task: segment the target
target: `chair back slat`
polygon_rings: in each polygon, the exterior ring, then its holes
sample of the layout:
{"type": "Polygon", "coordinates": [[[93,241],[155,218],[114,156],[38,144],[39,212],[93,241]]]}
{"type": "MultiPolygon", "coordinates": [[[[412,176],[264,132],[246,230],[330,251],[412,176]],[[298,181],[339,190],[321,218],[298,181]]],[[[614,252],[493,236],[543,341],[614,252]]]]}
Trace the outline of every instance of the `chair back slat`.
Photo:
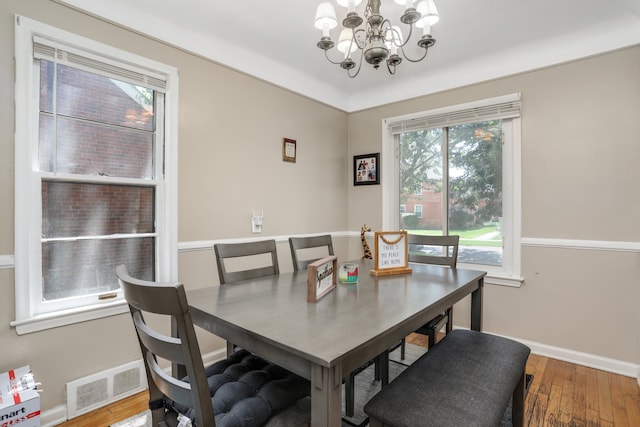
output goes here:
{"type": "Polygon", "coordinates": [[[459,236],[455,235],[443,236],[430,236],[424,235],[408,234],[408,248],[409,252],[408,257],[409,262],[440,265],[448,266],[456,269],[459,243],[459,236]]]}
{"type": "Polygon", "coordinates": [[[262,241],[239,243],[217,244],[213,246],[215,252],[220,284],[224,284],[270,276],[274,276],[279,274],[279,268],[275,240],[266,240],[262,241]],[[270,263],[264,266],[252,267],[242,270],[230,271],[224,261],[234,258],[251,257],[265,254],[269,257],[270,263]]]}
{"type": "Polygon", "coordinates": [[[332,239],[331,235],[318,235],[320,236],[297,237],[289,237],[289,243],[291,252],[294,271],[305,270],[309,264],[321,258],[304,259],[300,256],[304,249],[319,248],[326,247],[327,255],[334,255],[332,239]]]}
{"type": "Polygon", "coordinates": [[[174,378],[166,373],[157,363],[153,353],[147,351],[146,362],[149,367],[149,371],[155,385],[162,393],[165,396],[175,402],[186,407],[194,407],[194,400],[192,395],[191,384],[187,382],[174,378]]]}
{"type": "Polygon", "coordinates": [[[173,337],[162,334],[148,327],[144,320],[142,313],[138,311],[133,314],[133,320],[139,339],[143,344],[145,348],[155,355],[164,359],[173,361],[181,365],[185,365],[184,353],[182,347],[182,340],[178,338],[173,337]]]}

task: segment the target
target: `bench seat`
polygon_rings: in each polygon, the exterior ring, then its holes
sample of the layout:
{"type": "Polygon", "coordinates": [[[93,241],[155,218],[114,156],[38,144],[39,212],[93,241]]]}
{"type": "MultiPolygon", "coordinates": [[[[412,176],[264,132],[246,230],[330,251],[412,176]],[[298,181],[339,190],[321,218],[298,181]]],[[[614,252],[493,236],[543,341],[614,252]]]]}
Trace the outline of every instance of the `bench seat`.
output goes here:
{"type": "Polygon", "coordinates": [[[512,397],[513,426],[522,426],[524,414],[525,368],[530,350],[527,346],[509,339],[475,331],[455,330],[445,337],[369,401],[363,409],[370,418],[370,426],[414,427],[419,426],[465,427],[478,426],[497,427],[512,397]]]}

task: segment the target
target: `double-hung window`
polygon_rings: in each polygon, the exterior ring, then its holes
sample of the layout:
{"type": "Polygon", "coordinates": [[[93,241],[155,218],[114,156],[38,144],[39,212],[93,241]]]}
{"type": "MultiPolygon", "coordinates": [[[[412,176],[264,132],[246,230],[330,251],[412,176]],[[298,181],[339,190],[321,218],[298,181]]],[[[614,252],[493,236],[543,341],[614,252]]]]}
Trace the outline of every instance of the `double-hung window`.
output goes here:
{"type": "Polygon", "coordinates": [[[515,94],[506,96],[384,120],[383,158],[395,158],[395,162],[385,162],[388,168],[383,175],[383,221],[385,229],[406,229],[410,233],[433,235],[460,235],[458,264],[466,267],[487,270],[489,282],[518,286],[520,281],[520,96],[515,94]],[[414,206],[412,214],[401,206],[414,206]]]}
{"type": "Polygon", "coordinates": [[[22,333],[126,311],[114,269],[124,263],[134,277],[149,280],[174,280],[176,275],[176,251],[175,136],[177,76],[175,69],[18,16],[16,20],[16,239],[15,247],[16,327],[22,333]]]}

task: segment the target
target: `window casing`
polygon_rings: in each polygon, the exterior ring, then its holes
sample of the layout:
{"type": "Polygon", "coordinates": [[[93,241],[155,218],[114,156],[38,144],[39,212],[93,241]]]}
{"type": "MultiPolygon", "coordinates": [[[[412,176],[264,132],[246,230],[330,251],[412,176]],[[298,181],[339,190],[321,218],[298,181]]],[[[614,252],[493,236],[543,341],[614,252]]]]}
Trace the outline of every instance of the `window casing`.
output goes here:
{"type": "Polygon", "coordinates": [[[401,181],[401,135],[432,130],[432,137],[442,139],[442,152],[436,153],[436,157],[441,156],[445,164],[441,164],[442,174],[438,181],[424,180],[425,189],[421,203],[430,203],[423,211],[423,216],[431,216],[433,211],[431,203],[436,195],[444,200],[440,203],[445,207],[442,211],[439,225],[441,234],[449,234],[451,213],[446,207],[460,200],[460,196],[451,197],[451,192],[447,190],[447,186],[458,171],[449,171],[449,130],[453,133],[457,132],[466,125],[489,123],[501,125],[502,139],[501,155],[502,182],[501,180],[502,214],[500,221],[500,230],[503,236],[501,258],[498,263],[476,264],[466,264],[460,255],[458,260],[461,267],[486,270],[488,274],[486,282],[512,286],[519,286],[522,281],[520,267],[521,212],[520,206],[520,94],[514,94],[505,96],[387,119],[383,121],[383,157],[396,160],[383,162],[382,180],[383,206],[383,229],[400,229],[405,227],[399,206],[406,203],[407,194],[412,192],[410,188],[405,189],[402,197],[401,185],[415,186],[419,184],[401,181]],[[444,189],[444,194],[436,194],[444,189]]]}
{"type": "Polygon", "coordinates": [[[173,280],[177,278],[176,223],[177,73],[175,69],[16,15],[16,197],[15,252],[16,320],[12,323],[20,334],[127,311],[114,272],[115,266],[124,263],[135,276],[145,279],[173,280]]]}

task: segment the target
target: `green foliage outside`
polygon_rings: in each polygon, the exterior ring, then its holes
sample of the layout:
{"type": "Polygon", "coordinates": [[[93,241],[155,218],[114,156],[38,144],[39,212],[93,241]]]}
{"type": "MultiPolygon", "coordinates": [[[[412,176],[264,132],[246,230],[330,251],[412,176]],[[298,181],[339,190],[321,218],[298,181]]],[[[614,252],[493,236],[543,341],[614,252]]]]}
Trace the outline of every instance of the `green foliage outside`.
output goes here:
{"type": "MultiPolygon", "coordinates": [[[[443,178],[447,169],[449,176],[447,186],[448,193],[445,198],[448,205],[450,234],[454,234],[453,230],[470,231],[486,223],[492,223],[497,218],[502,216],[502,131],[501,120],[490,121],[457,125],[446,128],[433,128],[403,133],[400,136],[400,203],[405,205],[406,201],[426,184],[430,184],[436,193],[443,192],[443,178]],[[443,160],[443,145],[447,145],[447,158],[443,160]]],[[[405,228],[413,228],[412,218],[408,215],[402,218],[405,228]]]]}

